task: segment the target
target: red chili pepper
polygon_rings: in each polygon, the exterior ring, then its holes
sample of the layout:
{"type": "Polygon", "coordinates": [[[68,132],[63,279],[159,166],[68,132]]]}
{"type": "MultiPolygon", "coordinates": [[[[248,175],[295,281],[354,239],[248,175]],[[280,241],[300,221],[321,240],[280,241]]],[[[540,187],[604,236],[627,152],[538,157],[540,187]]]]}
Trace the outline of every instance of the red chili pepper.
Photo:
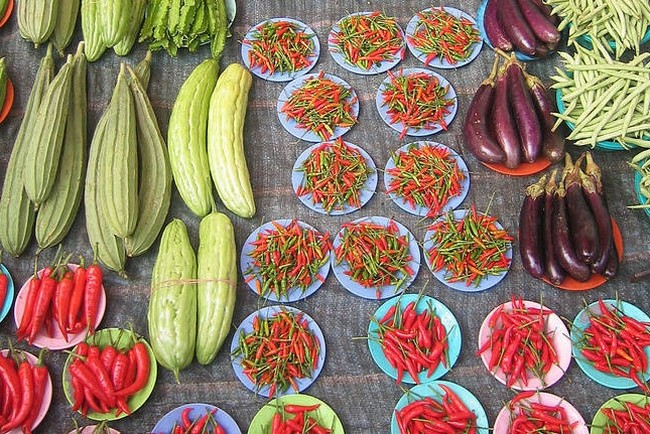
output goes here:
{"type": "Polygon", "coordinates": [[[51,275],[46,275],[43,273],[34,308],[34,312],[29,333],[28,343],[32,344],[36,336],[45,322],[50,307],[50,303],[54,295],[58,281],[51,275]]]}
{"type": "Polygon", "coordinates": [[[137,367],[135,380],[129,385],[122,389],[115,392],[115,395],[119,397],[128,397],[140,391],[148,382],[151,368],[151,360],[146,345],[141,341],[137,341],[130,350],[135,354],[136,365],[137,367]]]}
{"type": "Polygon", "coordinates": [[[0,432],[8,432],[22,425],[29,415],[34,404],[34,381],[31,364],[27,360],[20,362],[18,369],[18,374],[21,393],[20,406],[16,412],[12,415],[11,419],[0,427],[0,432]]]}
{"type": "Polygon", "coordinates": [[[97,311],[101,294],[103,282],[103,270],[96,262],[87,268],[86,283],[84,297],[84,315],[89,334],[93,335],[95,328],[95,324],[97,316],[97,311]]]}
{"type": "MultiPolygon", "coordinates": [[[[36,302],[38,297],[41,280],[35,271],[29,282],[27,296],[25,302],[23,313],[19,327],[17,331],[17,336],[19,340],[26,339],[29,335],[31,330],[31,326],[34,314],[36,302]]],[[[42,276],[45,277],[50,275],[52,271],[52,267],[47,267],[42,271],[42,276]]]]}
{"type": "Polygon", "coordinates": [[[190,428],[192,424],[192,422],[190,418],[190,414],[193,410],[192,407],[186,407],[181,414],[181,427],[186,430],[190,428]]]}
{"type": "Polygon", "coordinates": [[[67,343],[68,340],[68,332],[67,321],[73,289],[74,289],[74,273],[68,270],[58,282],[55,291],[53,309],[59,330],[67,343]]]}
{"type": "Polygon", "coordinates": [[[22,425],[23,434],[30,434],[35,421],[41,409],[45,393],[45,389],[49,379],[49,372],[47,367],[43,362],[44,349],[39,354],[36,364],[31,367],[32,371],[34,387],[34,401],[28,416],[22,425]]]}
{"type": "Polygon", "coordinates": [[[86,279],[86,275],[87,273],[83,263],[83,258],[79,266],[74,272],[74,285],[70,301],[67,319],[67,326],[69,331],[73,333],[79,332],[76,329],[79,321],[85,322],[85,317],[82,319],[81,311],[84,298],[86,279]]]}
{"type": "MultiPolygon", "coordinates": [[[[8,278],[5,274],[0,271],[0,306],[4,305],[7,292],[8,288],[8,278]]],[[[1,256],[0,258],[0,265],[1,263],[1,256]]]]}

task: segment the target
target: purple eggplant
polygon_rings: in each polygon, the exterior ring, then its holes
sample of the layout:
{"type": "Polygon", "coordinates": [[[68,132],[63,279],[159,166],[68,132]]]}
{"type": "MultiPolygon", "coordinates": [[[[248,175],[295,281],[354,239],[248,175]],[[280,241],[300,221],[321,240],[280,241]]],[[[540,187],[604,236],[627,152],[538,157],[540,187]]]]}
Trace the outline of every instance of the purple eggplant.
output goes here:
{"type": "Polygon", "coordinates": [[[568,213],[569,225],[576,254],[581,261],[587,264],[592,264],[598,257],[599,253],[599,238],[597,222],[583,193],[582,183],[580,177],[579,167],[581,160],[580,158],[575,165],[570,164],[570,158],[567,158],[567,164],[571,166],[566,172],[564,180],[564,187],[566,191],[566,202],[568,213]]]}
{"type": "Polygon", "coordinates": [[[520,138],[523,160],[530,163],[536,161],[541,153],[543,136],[542,129],[537,112],[527,85],[522,67],[516,60],[513,55],[506,68],[505,71],[509,93],[510,104],[520,138]]]}
{"type": "Polygon", "coordinates": [[[494,102],[491,115],[492,130],[499,145],[505,154],[505,166],[512,169],[518,167],[521,161],[521,143],[512,111],[509,96],[507,77],[503,70],[497,76],[496,80],[494,102]]]}
{"type": "Polygon", "coordinates": [[[611,249],[610,246],[613,241],[613,235],[611,218],[602,189],[602,185],[600,175],[600,169],[596,166],[590,153],[587,153],[587,161],[586,172],[592,174],[592,177],[580,171],[583,193],[594,217],[596,222],[599,242],[599,254],[591,262],[592,271],[599,274],[603,274],[607,266],[611,249]]]}
{"type": "Polygon", "coordinates": [[[512,43],[514,48],[522,53],[533,57],[538,56],[538,48],[539,44],[537,39],[523,15],[516,0],[496,0],[497,11],[497,15],[499,22],[505,31],[508,37],[512,43]]]}
{"type": "Polygon", "coordinates": [[[497,0],[488,0],[485,8],[484,19],[484,26],[487,38],[492,46],[502,50],[508,52],[513,50],[513,45],[499,21],[497,15],[497,0]]]}
{"type": "Polygon", "coordinates": [[[545,188],[543,228],[544,254],[544,277],[553,285],[558,286],[563,282],[566,276],[566,272],[558,262],[555,255],[554,238],[554,224],[553,222],[555,213],[554,206],[554,198],[557,185],[556,176],[557,178],[557,168],[551,174],[545,188]]]}
{"type": "Polygon", "coordinates": [[[561,35],[558,29],[545,13],[531,0],[516,0],[522,15],[528,24],[533,33],[538,40],[551,47],[555,47],[559,43],[561,35]]]}
{"type": "Polygon", "coordinates": [[[543,224],[546,175],[543,175],[537,183],[529,185],[526,189],[524,198],[519,217],[519,249],[523,267],[531,276],[539,279],[544,276],[543,224]]]}
{"type": "Polygon", "coordinates": [[[477,90],[468,108],[467,114],[464,121],[463,130],[464,139],[471,153],[480,161],[487,163],[503,163],[505,160],[505,154],[495,139],[489,128],[490,118],[490,114],[494,99],[495,92],[494,81],[498,65],[498,56],[497,56],[490,76],[483,81],[477,90]]]}
{"type": "Polygon", "coordinates": [[[553,163],[559,162],[563,159],[565,152],[565,139],[557,130],[553,130],[554,123],[554,119],[552,115],[553,107],[549,98],[546,88],[538,77],[530,74],[526,74],[526,82],[541,125],[543,137],[542,140],[542,153],[553,163]]]}

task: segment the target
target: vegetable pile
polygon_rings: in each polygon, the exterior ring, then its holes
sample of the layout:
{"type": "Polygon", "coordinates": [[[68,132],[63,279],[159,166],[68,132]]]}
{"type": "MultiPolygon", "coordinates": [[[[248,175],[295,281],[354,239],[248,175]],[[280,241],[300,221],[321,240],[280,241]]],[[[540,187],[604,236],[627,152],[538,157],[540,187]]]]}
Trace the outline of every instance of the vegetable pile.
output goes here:
{"type": "Polygon", "coordinates": [[[285,404],[278,408],[272,419],[270,430],[264,432],[267,434],[330,434],[332,430],[324,426],[316,419],[314,415],[310,414],[318,410],[321,404],[317,404],[311,405],[285,404]]]}
{"type": "Polygon", "coordinates": [[[3,391],[3,405],[0,411],[0,432],[5,433],[18,429],[25,433],[31,433],[44,401],[45,389],[51,380],[47,366],[42,363],[42,352],[36,364],[32,364],[21,351],[11,351],[6,354],[0,354],[0,385],[3,391]]]}
{"type": "Polygon", "coordinates": [[[553,121],[551,116],[552,106],[548,97],[546,88],[538,78],[525,72],[523,64],[512,55],[507,58],[504,65],[498,68],[499,58],[504,53],[498,53],[491,73],[480,85],[471,102],[464,122],[463,131],[465,141],[471,153],[481,162],[491,164],[504,164],[507,168],[514,169],[523,163],[532,163],[545,156],[552,162],[559,161],[564,153],[564,139],[557,133],[552,131],[553,121]]]}
{"type": "Polygon", "coordinates": [[[67,367],[66,376],[68,376],[72,398],[72,411],[80,411],[84,416],[89,412],[104,414],[113,412],[117,415],[124,414],[129,415],[132,411],[129,405],[130,398],[142,390],[148,383],[153,361],[150,357],[147,345],[133,334],[128,345],[124,347],[111,343],[104,345],[96,345],[91,339],[77,345],[70,356],[72,360],[67,367]]]}
{"type": "MultiPolygon", "coordinates": [[[[485,8],[484,23],[486,34],[492,46],[505,51],[517,51],[531,57],[543,57],[555,50],[562,36],[556,25],[555,17],[551,13],[551,9],[541,1],[531,0],[488,0],[485,8]]],[[[583,7],[580,11],[585,11],[583,7]]]]}
{"type": "Polygon", "coordinates": [[[571,433],[580,422],[572,422],[569,418],[566,410],[561,403],[552,405],[547,403],[535,401],[535,396],[538,392],[530,391],[518,393],[508,404],[508,409],[510,413],[508,432],[515,434],[525,434],[533,432],[558,433],[571,433]]]}
{"type": "Polygon", "coordinates": [[[323,140],[329,140],[334,133],[335,128],[348,128],[353,126],[357,121],[354,107],[357,102],[357,97],[350,88],[329,78],[321,71],[318,75],[309,78],[297,89],[293,91],[282,105],[281,112],[289,119],[296,122],[297,128],[317,134],[323,140]]]}
{"type": "Polygon", "coordinates": [[[427,9],[418,13],[416,26],[412,35],[407,35],[410,45],[427,56],[424,61],[427,66],[435,59],[439,59],[453,65],[468,58],[474,44],[480,41],[480,35],[473,22],[463,17],[457,17],[444,9],[444,7],[427,9]]]}
{"type": "Polygon", "coordinates": [[[480,214],[473,205],[461,218],[457,219],[453,210],[449,211],[430,226],[427,232],[431,234],[428,240],[433,245],[426,252],[432,271],[437,272],[444,270],[445,278],[448,282],[464,282],[467,286],[474,285],[478,287],[486,276],[500,275],[509,269],[511,260],[506,254],[511,247],[513,238],[503,229],[497,226],[496,217],[480,214]]]}
{"type": "Polygon", "coordinates": [[[548,317],[552,312],[542,306],[538,307],[528,306],[522,299],[513,297],[510,304],[500,306],[487,320],[490,329],[490,333],[484,344],[477,350],[477,355],[489,352],[488,370],[493,373],[498,371],[502,372],[506,380],[506,388],[525,388],[531,378],[539,379],[544,385],[546,375],[554,365],[559,363],[557,351],[553,344],[553,334],[557,331],[548,329],[548,317]]]}
{"type": "Polygon", "coordinates": [[[568,276],[579,282],[587,282],[595,273],[609,279],[617,274],[619,254],[614,243],[613,226],[603,192],[600,170],[589,152],[584,154],[574,164],[567,153],[565,167],[558,182],[555,170],[547,182],[545,175],[536,183],[528,187],[520,212],[519,237],[519,248],[524,269],[533,277],[546,280],[556,286],[561,285],[568,276]],[[584,172],[581,167],[583,159],[588,160],[584,172]]]}
{"type": "MultiPolygon", "coordinates": [[[[28,41],[33,42],[36,47],[49,41],[54,44],[59,53],[63,53],[71,40],[75,29],[80,7],[80,0],[55,0],[49,1],[45,4],[37,0],[26,0],[18,3],[17,11],[18,25],[21,37],[28,41]]],[[[8,2],[4,0],[4,5],[0,4],[0,18],[3,14],[8,2]]],[[[112,1],[102,1],[107,8],[112,1]]]]}
{"type": "Polygon", "coordinates": [[[30,345],[38,335],[53,336],[55,327],[67,343],[70,335],[78,334],[86,330],[90,336],[94,333],[98,312],[98,306],[103,290],[103,270],[98,264],[94,263],[85,268],[83,264],[76,266],[70,266],[62,258],[30,278],[22,316],[16,333],[18,340],[27,340],[30,345]]]}
{"type": "Polygon", "coordinates": [[[438,400],[428,396],[424,398],[416,398],[401,409],[396,411],[395,414],[400,434],[456,433],[465,433],[469,434],[476,433],[478,429],[476,422],[477,418],[476,414],[470,410],[460,397],[448,385],[438,384],[443,392],[438,400]]]}
{"type": "Polygon", "coordinates": [[[449,148],[440,146],[428,145],[424,146],[411,146],[404,152],[399,150],[391,155],[395,166],[388,169],[385,174],[392,176],[386,193],[393,193],[398,197],[402,199],[414,210],[418,207],[427,207],[426,217],[435,217],[441,214],[443,209],[453,197],[460,195],[462,191],[461,183],[465,178],[464,172],[460,170],[457,160],[452,154],[449,148]]]}
{"type": "Polygon", "coordinates": [[[181,414],[181,420],[180,424],[175,424],[171,431],[167,433],[155,433],[158,434],[227,434],[223,427],[216,421],[214,416],[217,410],[210,410],[206,409],[205,414],[193,420],[191,418],[192,407],[186,407],[181,414]]]}
{"type": "Polygon", "coordinates": [[[402,32],[394,17],[390,17],[382,12],[375,11],[370,13],[352,14],[342,19],[337,23],[338,31],[331,33],[328,40],[343,57],[346,62],[364,70],[368,70],[379,65],[383,62],[392,60],[395,56],[404,57],[404,41],[402,32]]]}
{"type": "Polygon", "coordinates": [[[366,220],[344,223],[340,235],[340,244],[334,249],[336,265],[346,262],[347,268],[343,273],[348,276],[356,283],[365,288],[375,288],[378,297],[383,286],[394,286],[394,292],[398,293],[407,280],[414,276],[415,272],[408,263],[413,260],[410,250],[410,238],[408,234],[401,234],[399,229],[394,220],[385,225],[366,220]]]}
{"type": "Polygon", "coordinates": [[[425,71],[417,71],[409,73],[400,72],[396,73],[388,72],[389,82],[381,89],[381,105],[386,107],[389,120],[391,124],[402,124],[402,130],[398,139],[403,139],[411,128],[416,130],[441,128],[446,131],[448,127],[446,119],[455,103],[454,99],[446,97],[449,90],[449,85],[443,86],[437,76],[425,71]]]}
{"type": "Polygon", "coordinates": [[[308,67],[316,60],[315,44],[313,39],[315,35],[308,34],[297,22],[282,20],[267,20],[254,28],[250,39],[244,39],[241,43],[250,46],[248,59],[251,69],[258,69],[263,74],[286,73],[299,71],[308,67]]]}
{"type": "Polygon", "coordinates": [[[397,370],[397,376],[396,380],[398,384],[402,382],[403,374],[407,372],[415,384],[420,384],[420,373],[426,373],[427,379],[431,377],[440,364],[449,369],[449,351],[448,332],[434,308],[430,304],[423,309],[417,306],[419,300],[409,302],[403,309],[399,303],[392,306],[381,319],[373,318],[373,321],[377,321],[378,328],[377,337],[384,353],[391,366],[397,370]]]}
{"type": "Polygon", "coordinates": [[[576,343],[580,353],[589,364],[599,371],[616,376],[630,379],[646,393],[650,392],[646,379],[646,374],[648,370],[648,358],[645,351],[650,344],[650,324],[639,321],[625,314],[618,306],[606,303],[598,299],[598,311],[588,310],[589,317],[588,326],[583,330],[581,340],[576,343]]]}
{"type": "Polygon", "coordinates": [[[190,53],[196,51],[200,45],[210,43],[212,57],[218,60],[221,56],[227,38],[230,34],[228,28],[229,23],[224,0],[152,0],[145,3],[145,18],[141,29],[139,28],[139,42],[149,42],[149,48],[153,51],[165,49],[169,55],[176,56],[179,48],[187,48],[190,53]]]}
{"type": "Polygon", "coordinates": [[[282,308],[269,317],[255,316],[252,325],[252,331],[247,333],[243,329],[238,337],[238,345],[231,355],[241,359],[240,363],[244,374],[255,386],[258,390],[269,385],[268,397],[273,397],[277,394],[284,394],[291,387],[296,394],[300,391],[296,381],[305,378],[312,378],[314,372],[318,366],[321,343],[310,327],[308,320],[304,318],[302,313],[282,308]]]}
{"type": "Polygon", "coordinates": [[[643,398],[637,403],[626,401],[621,401],[617,404],[623,408],[604,408],[600,410],[606,417],[607,423],[602,427],[604,434],[623,434],[629,432],[648,432],[650,429],[650,401],[643,398]]]}
{"type": "Polygon", "coordinates": [[[339,137],[332,142],[325,142],[313,149],[307,158],[297,170],[302,173],[303,179],[296,192],[298,196],[311,195],[311,200],[313,204],[322,206],[326,213],[343,210],[347,207],[356,208],[361,208],[361,194],[369,177],[374,171],[368,164],[365,158],[357,148],[350,146],[339,137]]]}
{"type": "Polygon", "coordinates": [[[246,283],[255,280],[256,290],[260,296],[265,297],[272,294],[278,299],[286,298],[291,290],[298,288],[303,292],[317,279],[322,279],[319,270],[329,261],[329,253],[332,248],[328,233],[320,233],[314,229],[304,226],[297,220],[293,219],[286,226],[275,221],[271,222],[272,228],[259,232],[256,239],[252,242],[253,248],[249,255],[253,260],[251,268],[243,271],[246,283]]]}

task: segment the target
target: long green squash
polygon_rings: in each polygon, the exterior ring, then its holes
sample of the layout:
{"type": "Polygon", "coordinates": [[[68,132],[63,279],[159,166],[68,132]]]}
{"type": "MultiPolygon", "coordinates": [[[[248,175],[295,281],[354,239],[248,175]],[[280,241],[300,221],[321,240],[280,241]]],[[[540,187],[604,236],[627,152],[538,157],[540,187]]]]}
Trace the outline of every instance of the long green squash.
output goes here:
{"type": "Polygon", "coordinates": [[[174,219],[165,228],[162,235],[159,249],[152,272],[150,297],[147,317],[150,342],[157,361],[164,367],[172,371],[179,382],[179,372],[190,364],[194,357],[196,338],[196,325],[197,305],[196,282],[197,272],[196,255],[191,245],[185,224],[180,219],[174,219]]]}
{"type": "Polygon", "coordinates": [[[19,0],[17,3],[17,12],[19,31],[20,35],[25,39],[32,42],[37,46],[47,41],[53,32],[56,23],[59,4],[59,0],[19,0]]]}
{"type": "Polygon", "coordinates": [[[76,26],[79,13],[81,1],[79,0],[58,0],[57,16],[54,28],[50,40],[54,45],[58,52],[62,57],[71,40],[76,26]]]}

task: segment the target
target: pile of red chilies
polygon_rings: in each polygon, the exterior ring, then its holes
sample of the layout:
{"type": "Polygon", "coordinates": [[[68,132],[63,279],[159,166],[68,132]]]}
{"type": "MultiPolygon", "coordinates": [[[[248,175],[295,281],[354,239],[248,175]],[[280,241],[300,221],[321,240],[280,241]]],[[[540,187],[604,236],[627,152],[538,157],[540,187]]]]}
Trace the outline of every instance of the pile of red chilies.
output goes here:
{"type": "Polygon", "coordinates": [[[611,407],[600,409],[607,419],[607,424],[602,428],[604,434],[650,433],[650,402],[646,399],[645,404],[639,404],[627,401],[620,403],[623,408],[617,409],[611,407]]]}
{"type": "Polygon", "coordinates": [[[214,417],[217,409],[209,411],[192,421],[189,414],[193,411],[191,407],[186,407],[181,414],[181,422],[179,425],[175,424],[173,428],[168,434],[226,434],[225,428],[218,424],[214,417]]]}
{"type": "Polygon", "coordinates": [[[45,390],[49,377],[48,369],[42,362],[42,353],[37,363],[33,365],[24,357],[20,351],[16,351],[13,356],[0,354],[0,386],[2,406],[0,410],[0,433],[6,433],[21,427],[23,433],[30,433],[41,408],[45,390]]]}
{"type": "Polygon", "coordinates": [[[547,331],[547,319],[551,311],[545,308],[529,307],[519,298],[512,297],[511,304],[507,308],[503,305],[491,315],[488,321],[491,333],[487,340],[477,351],[477,356],[489,350],[491,354],[487,369],[491,372],[501,369],[506,379],[506,387],[511,388],[517,383],[526,387],[531,376],[542,381],[553,365],[558,363],[558,355],[552,343],[552,332],[547,331]]]}
{"type": "Polygon", "coordinates": [[[40,275],[35,274],[29,281],[24,310],[17,332],[17,339],[22,340],[26,339],[31,345],[38,334],[43,332],[52,337],[56,326],[67,342],[70,334],[76,334],[88,329],[88,334],[93,335],[97,316],[97,310],[102,291],[103,271],[99,265],[95,263],[85,268],[82,264],[73,272],[64,262],[53,265],[47,266],[40,275]]]}
{"type": "Polygon", "coordinates": [[[546,433],[572,433],[574,427],[581,422],[579,421],[570,422],[565,409],[559,404],[553,405],[541,403],[528,399],[534,396],[538,392],[532,391],[526,391],[518,394],[507,404],[510,412],[510,423],[508,433],[513,434],[546,433]]]}
{"type": "Polygon", "coordinates": [[[404,372],[408,373],[416,384],[420,384],[419,373],[426,372],[427,377],[430,377],[440,364],[447,367],[449,362],[448,357],[448,333],[434,309],[430,306],[418,313],[417,302],[411,301],[402,309],[398,303],[390,307],[384,316],[378,320],[378,335],[384,354],[389,362],[397,371],[396,383],[401,383],[404,372]]]}
{"type": "Polygon", "coordinates": [[[429,396],[411,402],[395,413],[397,423],[401,434],[432,434],[439,433],[450,434],[459,433],[472,434],[477,432],[477,415],[470,410],[455,392],[444,384],[438,384],[444,393],[438,401],[429,396]]]}
{"type": "Polygon", "coordinates": [[[122,349],[110,344],[102,347],[84,342],[77,345],[72,355],[73,359],[68,367],[68,371],[73,399],[72,411],[80,411],[84,416],[89,411],[102,414],[110,413],[115,408],[117,415],[124,414],[132,414],[128,402],[129,398],[143,389],[148,382],[152,363],[146,344],[142,340],[137,340],[130,348],[122,349]]]}
{"type": "Polygon", "coordinates": [[[272,421],[271,429],[269,434],[330,434],[332,430],[324,427],[312,416],[307,413],[316,411],[321,404],[306,405],[290,404],[285,405],[274,414],[272,421]]]}
{"type": "Polygon", "coordinates": [[[650,388],[645,379],[645,374],[648,370],[648,358],[645,352],[645,348],[650,345],[650,323],[641,322],[624,314],[614,306],[608,306],[600,298],[598,302],[600,310],[599,314],[592,312],[589,318],[589,324],[583,332],[582,338],[578,344],[582,356],[597,370],[617,376],[632,379],[645,393],[650,393],[650,388]]]}

